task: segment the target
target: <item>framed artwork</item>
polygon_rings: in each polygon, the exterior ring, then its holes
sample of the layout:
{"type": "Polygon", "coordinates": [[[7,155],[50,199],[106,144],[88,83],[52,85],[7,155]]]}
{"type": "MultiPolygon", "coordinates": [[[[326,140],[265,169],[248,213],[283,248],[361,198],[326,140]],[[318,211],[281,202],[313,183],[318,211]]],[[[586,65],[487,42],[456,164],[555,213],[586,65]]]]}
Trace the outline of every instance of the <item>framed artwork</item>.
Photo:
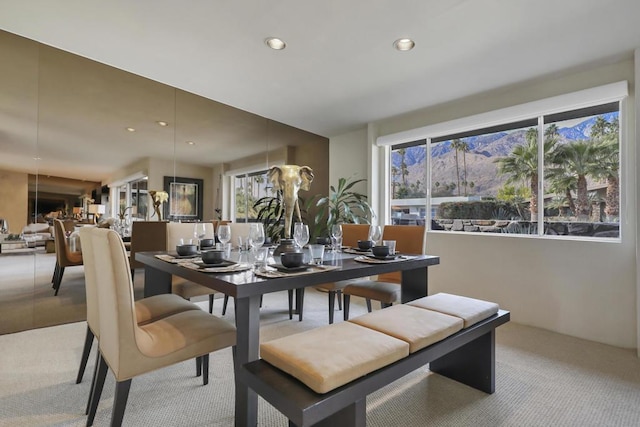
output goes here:
{"type": "Polygon", "coordinates": [[[168,193],[169,197],[168,203],[164,205],[164,218],[171,221],[201,221],[203,218],[202,210],[203,204],[203,180],[189,178],[164,176],[164,190],[168,193]]]}

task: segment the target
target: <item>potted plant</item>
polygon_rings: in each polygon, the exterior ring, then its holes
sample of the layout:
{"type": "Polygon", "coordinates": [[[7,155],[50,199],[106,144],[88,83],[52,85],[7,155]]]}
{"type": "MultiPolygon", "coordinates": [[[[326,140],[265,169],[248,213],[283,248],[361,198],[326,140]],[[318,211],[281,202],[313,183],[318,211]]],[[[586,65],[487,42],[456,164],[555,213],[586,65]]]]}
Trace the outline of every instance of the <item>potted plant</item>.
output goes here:
{"type": "Polygon", "coordinates": [[[340,223],[370,223],[372,218],[375,218],[375,213],[367,201],[367,196],[352,190],[355,185],[367,179],[361,179],[353,180],[353,176],[348,178],[339,178],[337,188],[332,185],[328,196],[317,196],[310,200],[309,203],[314,203],[318,210],[315,216],[315,225],[312,237],[326,236],[333,225],[340,223]]]}

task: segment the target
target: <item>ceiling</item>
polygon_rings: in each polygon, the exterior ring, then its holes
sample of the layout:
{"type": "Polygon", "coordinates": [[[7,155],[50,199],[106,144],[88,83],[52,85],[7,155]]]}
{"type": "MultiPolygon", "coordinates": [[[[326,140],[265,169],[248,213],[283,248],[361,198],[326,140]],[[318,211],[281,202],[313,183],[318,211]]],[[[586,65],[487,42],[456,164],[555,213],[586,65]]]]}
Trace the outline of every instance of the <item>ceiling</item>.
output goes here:
{"type": "MultiPolygon", "coordinates": [[[[640,1],[634,0],[472,0],[333,0],[223,1],[115,0],[107,2],[95,0],[0,0],[0,29],[142,76],[250,113],[257,126],[263,126],[266,118],[327,137],[362,128],[374,121],[498,88],[632,57],[634,49],[640,47],[640,1]],[[417,45],[411,52],[398,52],[391,47],[394,40],[410,36],[417,45]],[[266,47],[264,39],[273,35],[284,39],[288,48],[277,52],[266,47]]],[[[242,130],[226,128],[224,132],[238,135],[237,140],[226,145],[241,151],[242,130]]],[[[93,178],[90,164],[83,173],[93,178]]]]}

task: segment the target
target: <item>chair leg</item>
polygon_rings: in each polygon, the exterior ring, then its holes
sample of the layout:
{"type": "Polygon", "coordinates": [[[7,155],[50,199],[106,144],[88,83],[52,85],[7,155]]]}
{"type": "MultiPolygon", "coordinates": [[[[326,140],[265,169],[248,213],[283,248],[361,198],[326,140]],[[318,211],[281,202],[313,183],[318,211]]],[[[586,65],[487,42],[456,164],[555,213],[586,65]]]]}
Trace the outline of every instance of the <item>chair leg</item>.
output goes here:
{"type": "Polygon", "coordinates": [[[334,320],[335,300],[335,291],[329,291],[328,294],[329,317],[329,324],[333,324],[334,320]]]}
{"type": "Polygon", "coordinates": [[[367,309],[369,313],[372,312],[371,300],[367,298],[366,301],[367,309]]]}
{"type": "Polygon", "coordinates": [[[91,405],[94,393],[97,376],[98,369],[101,356],[99,349],[96,353],[96,357],[90,390],[87,401],[87,403],[85,411],[85,415],[89,415],[90,405],[91,405]]]}
{"type": "Polygon", "coordinates": [[[343,317],[346,322],[349,318],[350,297],[350,295],[346,294],[345,294],[344,295],[343,313],[343,317]]]}
{"type": "Polygon", "coordinates": [[[289,319],[292,320],[293,316],[293,290],[289,289],[291,290],[288,290],[288,296],[289,314],[289,319]]]}
{"type": "Polygon", "coordinates": [[[78,384],[82,381],[91,348],[94,336],[93,332],[91,330],[87,324],[87,329],[85,339],[82,356],[78,373],[76,380],[76,384],[78,384]]]}
{"type": "Polygon", "coordinates": [[[209,354],[206,354],[202,356],[201,355],[202,363],[203,384],[203,385],[207,385],[209,382],[209,354]]]}
{"type": "Polygon", "coordinates": [[[54,270],[51,281],[52,285],[52,288],[55,288],[55,280],[58,273],[59,265],[57,261],[56,261],[55,265],[54,270]]]}
{"type": "Polygon", "coordinates": [[[224,298],[223,305],[222,315],[224,316],[226,313],[228,303],[229,299],[229,296],[225,294],[224,298]]]}
{"type": "Polygon", "coordinates": [[[305,288],[300,288],[296,289],[296,305],[298,313],[299,321],[302,321],[303,317],[303,312],[304,294],[305,288]]]}
{"type": "Polygon", "coordinates": [[[337,290],[336,293],[336,297],[338,302],[338,306],[339,310],[342,310],[342,292],[341,290],[337,290]]]}
{"type": "Polygon", "coordinates": [[[129,379],[124,381],[116,383],[116,387],[114,399],[114,405],[112,411],[111,427],[121,427],[123,418],[126,407],[129,392],[132,380],[129,379]]]}
{"type": "Polygon", "coordinates": [[[195,358],[196,362],[196,375],[197,377],[201,376],[202,372],[202,358],[203,357],[199,356],[195,358]]]}
{"type": "Polygon", "coordinates": [[[87,421],[87,427],[92,426],[94,420],[101,395],[104,385],[104,383],[108,367],[103,357],[99,354],[98,366],[95,384],[91,393],[91,399],[90,406],[87,421]]]}
{"type": "Polygon", "coordinates": [[[62,278],[64,273],[65,267],[60,266],[58,271],[58,275],[56,279],[56,284],[55,282],[54,287],[55,291],[54,296],[57,296],[60,286],[62,278]]]}
{"type": "Polygon", "coordinates": [[[214,294],[209,294],[209,313],[212,314],[213,310],[214,298],[214,294]]]}

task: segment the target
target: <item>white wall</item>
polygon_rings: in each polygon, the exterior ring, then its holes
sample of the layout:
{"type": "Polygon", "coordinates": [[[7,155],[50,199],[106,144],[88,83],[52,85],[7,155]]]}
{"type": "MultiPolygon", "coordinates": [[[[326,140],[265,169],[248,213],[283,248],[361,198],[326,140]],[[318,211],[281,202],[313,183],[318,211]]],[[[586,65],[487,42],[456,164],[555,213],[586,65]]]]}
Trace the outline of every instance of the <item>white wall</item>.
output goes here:
{"type": "MultiPolygon", "coordinates": [[[[625,201],[622,243],[584,242],[498,236],[469,235],[429,232],[427,238],[427,252],[441,256],[441,265],[430,269],[430,293],[445,291],[495,301],[512,312],[513,321],[630,349],[637,347],[639,318],[636,306],[636,175],[635,98],[632,91],[622,123],[624,136],[622,193],[625,201]]],[[[511,106],[627,79],[634,88],[634,63],[630,60],[548,78],[513,87],[509,87],[376,122],[374,128],[380,136],[511,106]]],[[[331,175],[344,175],[348,169],[358,168],[353,162],[367,159],[367,135],[352,133],[330,139],[331,175]],[[353,145],[347,150],[349,161],[343,155],[347,142],[353,145]],[[334,165],[334,158],[343,160],[334,165]],[[353,150],[362,150],[358,156],[353,150]]]]}
{"type": "MultiPolygon", "coordinates": [[[[362,129],[341,135],[330,139],[329,156],[329,184],[335,186],[340,178],[346,178],[352,176],[356,179],[364,179],[368,178],[369,169],[368,164],[368,154],[367,129],[362,129]]],[[[364,194],[367,192],[367,185],[361,185],[355,187],[355,190],[364,194]]]]}

